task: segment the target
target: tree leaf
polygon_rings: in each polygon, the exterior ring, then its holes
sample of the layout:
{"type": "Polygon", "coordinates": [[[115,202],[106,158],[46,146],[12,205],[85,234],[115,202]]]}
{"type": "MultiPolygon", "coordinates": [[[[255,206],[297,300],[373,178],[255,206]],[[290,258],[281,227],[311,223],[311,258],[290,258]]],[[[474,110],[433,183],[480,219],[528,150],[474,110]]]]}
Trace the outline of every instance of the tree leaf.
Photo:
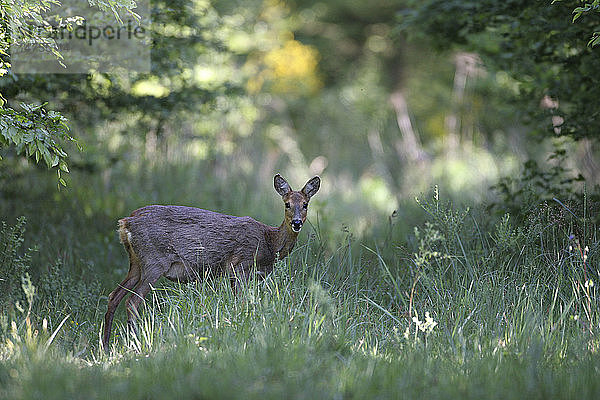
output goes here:
{"type": "Polygon", "coordinates": [[[61,161],[59,165],[60,170],[65,171],[63,172],[69,173],[69,170],[67,165],[66,162],[62,161],[61,161]]]}

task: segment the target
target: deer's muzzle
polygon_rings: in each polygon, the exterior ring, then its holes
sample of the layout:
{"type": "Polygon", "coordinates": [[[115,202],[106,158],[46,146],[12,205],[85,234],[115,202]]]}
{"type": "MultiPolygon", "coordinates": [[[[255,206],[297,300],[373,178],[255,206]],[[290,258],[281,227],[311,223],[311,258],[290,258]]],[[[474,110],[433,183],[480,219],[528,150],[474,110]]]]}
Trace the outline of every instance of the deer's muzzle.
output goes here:
{"type": "Polygon", "coordinates": [[[295,219],[291,221],[291,227],[294,232],[300,232],[300,231],[302,227],[302,220],[298,219],[295,219]]]}

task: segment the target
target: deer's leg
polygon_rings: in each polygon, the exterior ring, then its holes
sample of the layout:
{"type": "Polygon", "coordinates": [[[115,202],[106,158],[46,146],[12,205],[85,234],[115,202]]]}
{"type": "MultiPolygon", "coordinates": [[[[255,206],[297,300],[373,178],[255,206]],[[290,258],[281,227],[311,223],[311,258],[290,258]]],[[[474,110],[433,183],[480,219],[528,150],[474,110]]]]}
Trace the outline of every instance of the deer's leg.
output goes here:
{"type": "MultiPolygon", "coordinates": [[[[128,324],[137,334],[136,324],[136,320],[139,314],[138,309],[140,304],[149,292],[151,288],[162,275],[163,274],[152,271],[152,268],[149,268],[150,273],[145,274],[142,278],[139,284],[127,301],[128,324]]],[[[159,271],[159,268],[155,269],[159,271]]]]}
{"type": "Polygon", "coordinates": [[[137,285],[140,279],[140,269],[138,264],[130,260],[130,268],[127,277],[108,295],[108,308],[105,317],[105,321],[103,337],[103,348],[107,353],[109,349],[109,342],[114,314],[118,306],[125,296],[128,293],[137,285]]]}

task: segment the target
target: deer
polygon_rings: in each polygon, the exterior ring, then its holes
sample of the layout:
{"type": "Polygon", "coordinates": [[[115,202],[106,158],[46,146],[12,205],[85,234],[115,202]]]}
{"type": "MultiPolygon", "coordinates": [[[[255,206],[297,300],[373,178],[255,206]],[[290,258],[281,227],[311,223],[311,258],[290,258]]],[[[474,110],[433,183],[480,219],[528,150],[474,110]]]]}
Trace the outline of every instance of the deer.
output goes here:
{"type": "Polygon", "coordinates": [[[162,277],[174,281],[187,282],[206,277],[212,278],[222,276],[229,277],[233,292],[238,293],[242,285],[254,274],[262,279],[271,272],[275,261],[284,259],[294,248],[298,235],[306,219],[309,201],[320,188],[320,176],[312,177],[300,191],[294,191],[279,173],[274,178],[274,188],[284,202],[284,219],[280,226],[276,227],[265,224],[247,216],[239,217],[193,207],[169,205],[149,205],[133,211],[130,216],[118,220],[118,233],[129,259],[129,270],[127,276],[108,296],[108,305],[104,323],[103,348],[108,353],[113,318],[117,307],[127,294],[131,294],[127,301],[127,324],[135,331],[138,308],[155,283],[162,277]]]}

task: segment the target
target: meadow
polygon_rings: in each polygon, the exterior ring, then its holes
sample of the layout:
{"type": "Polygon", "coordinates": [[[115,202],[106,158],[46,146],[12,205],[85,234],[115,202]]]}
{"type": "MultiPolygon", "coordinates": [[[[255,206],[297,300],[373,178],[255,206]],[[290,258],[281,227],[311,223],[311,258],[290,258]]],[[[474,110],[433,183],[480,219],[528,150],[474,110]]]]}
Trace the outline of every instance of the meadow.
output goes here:
{"type": "MultiPolygon", "coordinates": [[[[116,234],[115,219],[140,201],[139,197],[102,194],[101,179],[73,173],[72,180],[87,179],[88,186],[54,192],[54,198],[43,197],[50,189],[41,183],[24,203],[3,203],[3,212],[26,215],[1,226],[3,266],[14,270],[2,283],[2,305],[13,304],[1,319],[0,372],[0,398],[163,398],[169,396],[188,398],[597,398],[600,392],[598,342],[597,229],[588,215],[577,216],[565,203],[541,205],[520,221],[508,214],[497,216],[479,205],[472,208],[452,205],[437,189],[405,203],[395,215],[381,215],[372,228],[359,234],[322,214],[330,198],[312,203],[307,224],[292,255],[276,264],[274,272],[263,281],[251,280],[238,296],[233,294],[226,279],[180,284],[163,281],[151,292],[141,315],[137,336],[126,329],[124,306],[118,310],[109,355],[100,350],[100,336],[108,293],[127,271],[127,259],[116,234]]],[[[160,169],[169,177],[148,191],[141,176],[128,176],[128,191],[137,186],[140,199],[153,193],[157,203],[170,203],[173,196],[182,198],[183,204],[203,205],[192,198],[206,182],[184,185],[193,169],[156,167],[153,183],[160,179],[160,169]]],[[[227,184],[210,183],[217,190],[234,187],[239,196],[220,198],[223,210],[243,209],[249,214],[275,225],[284,212],[278,196],[269,186],[260,194],[241,190],[246,179],[227,184]]]]}

